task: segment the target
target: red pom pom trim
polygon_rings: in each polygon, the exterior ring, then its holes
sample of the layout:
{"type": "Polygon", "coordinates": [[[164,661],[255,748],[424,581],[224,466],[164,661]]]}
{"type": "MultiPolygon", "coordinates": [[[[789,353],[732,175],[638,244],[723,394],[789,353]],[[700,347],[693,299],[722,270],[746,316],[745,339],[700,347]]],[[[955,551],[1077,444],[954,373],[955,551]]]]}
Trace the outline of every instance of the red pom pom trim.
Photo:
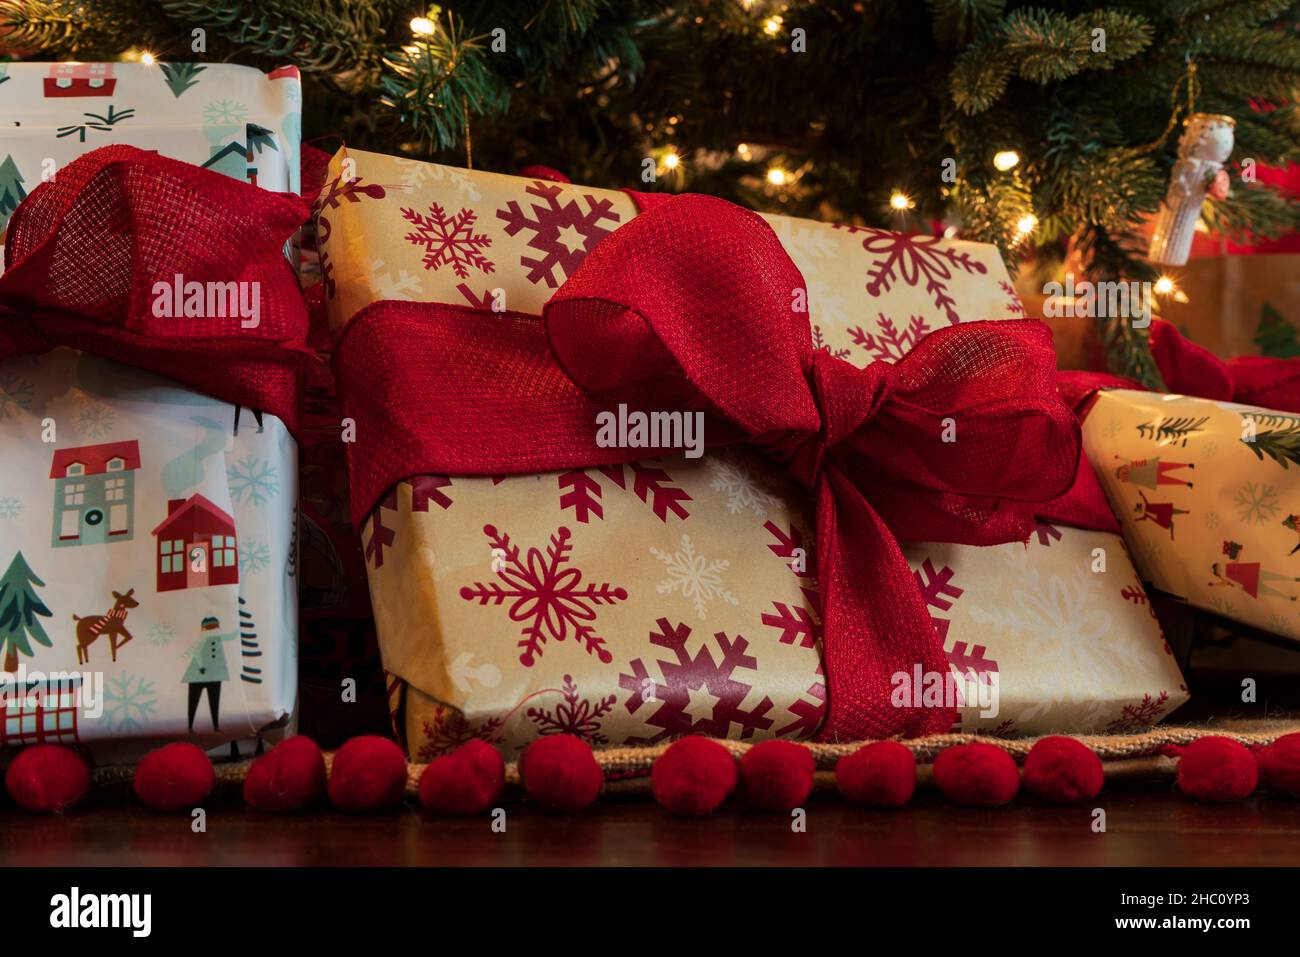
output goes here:
{"type": "Polygon", "coordinates": [[[1092,799],[1100,793],[1104,783],[1104,770],[1101,760],[1093,750],[1075,739],[1062,736],[1048,736],[1036,742],[1025,759],[1023,773],[1023,784],[1030,793],[1044,801],[1063,804],[1092,799]]]}
{"type": "Polygon", "coordinates": [[[1019,786],[1019,774],[1014,760],[1002,747],[976,742],[947,748],[936,757],[933,767],[935,785],[949,800],[962,805],[981,807],[995,807],[1008,803],[1017,793],[1019,786]]]}
{"type": "Polygon", "coordinates": [[[1257,754],[1261,785],[1273,794],[1284,797],[1300,799],[1300,733],[1292,733],[1278,738],[1273,744],[1261,749],[1257,754]]]}
{"type": "Polygon", "coordinates": [[[335,754],[328,784],[329,797],[335,806],[343,811],[361,813],[386,809],[394,806],[402,800],[405,790],[407,771],[405,757],[400,747],[390,739],[372,735],[353,737],[343,744],[335,754]]]}
{"type": "Polygon", "coordinates": [[[296,736],[283,741],[267,753],[257,758],[250,767],[243,785],[244,801],[257,810],[271,812],[295,811],[314,803],[325,793],[327,785],[326,765],[321,750],[313,739],[303,736],[296,736]]]}
{"type": "Polygon", "coordinates": [[[747,803],[762,810],[787,811],[802,805],[811,793],[814,780],[815,760],[808,748],[792,742],[780,740],[768,740],[752,746],[740,759],[739,766],[743,795],[747,803]]]}
{"type": "Polygon", "coordinates": [[[147,753],[137,764],[133,779],[133,791],[140,800],[154,810],[168,812],[192,809],[209,796],[215,784],[215,773],[211,760],[202,749],[190,742],[176,742],[147,753]]]}
{"type": "Polygon", "coordinates": [[[585,809],[595,802],[604,786],[604,775],[588,744],[578,736],[562,734],[542,737],[534,740],[524,750],[519,763],[520,774],[526,791],[546,809],[561,812],[573,812],[585,809]]]}
{"type": "Polygon", "coordinates": [[[671,813],[687,816],[704,816],[716,810],[735,789],[738,779],[737,763],[731,752],[717,742],[698,735],[677,740],[652,765],[651,788],[658,803],[671,813]]]}
{"type": "Polygon", "coordinates": [[[19,753],[7,769],[5,776],[5,787],[14,802],[27,811],[39,813],[64,813],[82,800],[88,791],[90,774],[85,761],[77,752],[66,746],[54,744],[40,744],[28,748],[19,753]]]}
{"type": "Polygon", "coordinates": [[[838,761],[835,770],[836,787],[846,799],[854,803],[875,807],[901,807],[909,802],[915,790],[916,776],[916,758],[908,748],[894,741],[881,741],[868,744],[838,761]]]}
{"type": "Polygon", "coordinates": [[[419,796],[422,807],[431,812],[448,815],[474,815],[483,813],[493,806],[504,789],[505,779],[505,763],[498,751],[482,740],[475,739],[468,742],[449,754],[434,758],[422,775],[419,784],[419,796]]]}
{"type": "Polygon", "coordinates": [[[1177,779],[1179,788],[1191,797],[1208,802],[1229,802],[1241,800],[1251,795],[1258,784],[1259,767],[1255,756],[1242,744],[1222,736],[1206,736],[1194,740],[1185,747],[1178,764],[1177,779]]]}

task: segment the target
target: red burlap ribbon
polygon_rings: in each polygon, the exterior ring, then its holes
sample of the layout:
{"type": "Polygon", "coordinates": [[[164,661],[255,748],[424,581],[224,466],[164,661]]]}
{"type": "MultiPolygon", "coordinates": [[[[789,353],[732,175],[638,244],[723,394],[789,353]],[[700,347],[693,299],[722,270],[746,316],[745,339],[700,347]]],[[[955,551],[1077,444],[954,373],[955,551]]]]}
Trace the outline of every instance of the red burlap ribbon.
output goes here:
{"type": "Polygon", "coordinates": [[[298,197],[276,194],[216,173],[127,146],[110,146],[85,154],[32,191],[12,215],[6,235],[5,272],[0,278],[0,359],[67,346],[155,372],[222,400],[271,412],[294,430],[309,352],[306,347],[307,313],[301,290],[282,249],[309,211],[298,197]],[[155,283],[173,284],[178,273],[186,283],[258,283],[259,322],[250,328],[230,305],[225,316],[155,316],[155,283]]]}
{"type": "Polygon", "coordinates": [[[919,665],[927,672],[946,676],[948,666],[919,589],[896,539],[992,544],[1026,539],[1033,528],[1036,504],[1061,495],[1075,478],[1079,449],[1078,425],[1053,388],[1054,360],[1049,331],[1037,321],[973,322],[934,332],[897,365],[878,363],[862,370],[811,346],[807,314],[791,311],[804,279],[762,218],[714,198],[684,196],[651,208],[605,239],[547,304],[542,318],[431,304],[375,302],[353,318],[335,352],[335,370],[346,413],[357,421],[356,442],[348,447],[356,526],[394,482],[416,475],[529,473],[630,461],[663,451],[597,446],[595,416],[625,402],[632,410],[705,411],[707,446],[751,441],[779,459],[816,498],[816,558],[824,612],[824,655],[830,693],[823,739],[857,739],[947,731],[954,718],[952,709],[892,707],[890,677],[919,665]]]}

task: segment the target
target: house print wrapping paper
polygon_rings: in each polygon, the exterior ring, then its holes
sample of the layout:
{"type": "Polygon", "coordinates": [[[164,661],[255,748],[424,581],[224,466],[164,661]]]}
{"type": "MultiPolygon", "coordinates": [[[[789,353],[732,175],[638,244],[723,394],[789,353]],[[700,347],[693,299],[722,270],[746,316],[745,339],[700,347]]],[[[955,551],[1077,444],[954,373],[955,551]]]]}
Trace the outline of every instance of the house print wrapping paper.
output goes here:
{"type": "Polygon", "coordinates": [[[296,445],[279,419],[194,393],[157,376],[72,350],[59,349],[44,355],[0,362],[0,572],[0,748],[50,742],[86,745],[100,761],[125,757],[161,740],[184,738],[206,746],[256,747],[258,736],[275,740],[289,724],[296,697],[296,445]]]}
{"type": "MultiPolygon", "coordinates": [[[[511,754],[538,735],[573,732],[595,745],[654,743],[692,732],[748,740],[814,737],[826,713],[820,609],[808,498],[752,449],[732,448],[603,468],[503,477],[420,476],[400,483],[380,502],[361,530],[395,727],[416,760],[429,760],[476,736],[511,754]]],[[[991,549],[919,544],[904,549],[927,597],[954,676],[998,688],[998,711],[985,715],[962,701],[957,728],[1003,734],[1130,728],[1160,720],[1186,698],[1186,692],[1119,537],[1045,525],[1030,542],[991,549]],[[1104,572],[1091,570],[1098,547],[1107,554],[1104,572]]],[[[637,212],[627,194],[455,169],[354,151],[336,154],[316,210],[331,323],[338,333],[359,309],[383,299],[444,302],[536,312],[598,242],[637,212]]],[[[815,342],[858,364],[901,358],[926,331],[955,322],[1021,314],[993,248],[777,217],[767,217],[807,280],[815,342]]]]}
{"type": "Polygon", "coordinates": [[[56,63],[0,63],[0,118],[6,130],[0,146],[0,236],[15,207],[35,187],[82,154],[106,145],[131,145],[232,176],[275,192],[299,192],[299,145],[301,134],[301,92],[297,67],[285,67],[266,73],[254,68],[230,64],[56,63]]]}
{"type": "Polygon", "coordinates": [[[1207,399],[1124,390],[1102,390],[1084,422],[1085,450],[1119,519],[1143,577],[1159,589],[1207,611],[1293,639],[1300,639],[1300,481],[1300,416],[1207,399]]]}

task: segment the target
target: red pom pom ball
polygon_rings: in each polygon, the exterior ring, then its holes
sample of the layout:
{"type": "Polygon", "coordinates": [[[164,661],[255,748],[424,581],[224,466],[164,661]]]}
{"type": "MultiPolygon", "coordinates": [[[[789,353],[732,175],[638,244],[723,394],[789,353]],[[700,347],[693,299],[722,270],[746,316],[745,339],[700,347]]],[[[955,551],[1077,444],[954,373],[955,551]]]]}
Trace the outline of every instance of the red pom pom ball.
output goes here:
{"type": "Polygon", "coordinates": [[[715,741],[699,736],[690,736],[677,741],[654,761],[651,776],[651,787],[656,800],[671,813],[687,816],[706,816],[720,806],[734,789],[738,779],[737,761],[727,749],[715,741]]]}
{"type": "Polygon", "coordinates": [[[1178,765],[1177,780],[1181,790],[1196,799],[1209,802],[1228,802],[1242,800],[1254,791],[1258,782],[1259,768],[1255,756],[1242,744],[1221,736],[1208,736],[1196,739],[1184,749],[1178,765]]]}
{"type": "Polygon", "coordinates": [[[215,772],[211,761],[201,748],[189,742],[176,742],[147,753],[137,764],[133,780],[133,790],[140,800],[154,810],[168,812],[190,809],[201,803],[212,791],[215,784],[215,772]]]}
{"type": "Polygon", "coordinates": [[[1104,773],[1101,760],[1093,750],[1075,739],[1062,736],[1048,736],[1034,744],[1024,762],[1023,781],[1025,787],[1030,793],[1044,801],[1062,804],[1094,798],[1101,791],[1104,781],[1104,773]]]}
{"type": "Polygon", "coordinates": [[[444,815],[474,815],[482,813],[492,807],[504,789],[505,779],[505,762],[495,748],[483,741],[475,739],[468,742],[449,754],[436,757],[422,774],[419,785],[419,800],[426,810],[444,815]]]}
{"type": "Polygon", "coordinates": [[[586,808],[596,801],[604,785],[604,775],[588,744],[576,735],[561,734],[541,737],[530,743],[521,755],[519,769],[525,790],[546,809],[562,812],[575,812],[586,808]]]}
{"type": "Polygon", "coordinates": [[[296,736],[285,740],[253,762],[244,781],[243,796],[248,805],[260,811],[277,812],[298,810],[318,800],[325,792],[327,784],[326,766],[321,750],[313,739],[303,736],[296,736]]]}
{"type": "Polygon", "coordinates": [[[1292,733],[1279,738],[1271,745],[1260,750],[1257,755],[1261,785],[1276,795],[1292,798],[1300,798],[1300,733],[1292,733]]]}
{"type": "Polygon", "coordinates": [[[1008,803],[1016,794],[1019,787],[1019,774],[1014,760],[1002,747],[976,742],[947,748],[936,757],[933,767],[935,785],[948,799],[958,804],[981,807],[995,807],[1008,803]]]}
{"type": "Polygon", "coordinates": [[[753,746],[741,758],[739,764],[743,795],[748,803],[763,810],[788,811],[802,805],[812,791],[815,762],[811,752],[805,746],[782,740],[767,740],[753,746]]]}
{"type": "Polygon", "coordinates": [[[859,804],[876,807],[900,807],[908,803],[915,789],[916,763],[913,753],[906,747],[894,741],[880,741],[866,745],[838,761],[835,770],[835,778],[838,789],[847,800],[859,804]]]}
{"type": "Polygon", "coordinates": [[[352,737],[335,752],[328,784],[328,794],[334,805],[341,810],[351,812],[366,812],[387,809],[399,803],[404,795],[407,773],[405,757],[400,747],[390,739],[373,735],[352,737]]]}
{"type": "Polygon", "coordinates": [[[89,785],[89,769],[80,755],[69,747],[53,744],[40,744],[28,748],[19,753],[6,771],[5,786],[14,802],[27,811],[46,813],[62,813],[77,804],[86,795],[89,785]]]}

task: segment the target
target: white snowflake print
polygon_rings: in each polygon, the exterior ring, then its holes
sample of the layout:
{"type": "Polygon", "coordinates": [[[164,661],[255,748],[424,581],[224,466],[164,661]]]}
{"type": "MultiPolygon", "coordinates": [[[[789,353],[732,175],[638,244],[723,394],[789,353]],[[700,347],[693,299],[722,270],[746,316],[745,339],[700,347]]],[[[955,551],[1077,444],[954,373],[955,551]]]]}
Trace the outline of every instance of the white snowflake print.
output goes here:
{"type": "Polygon", "coordinates": [[[1258,483],[1248,480],[1234,495],[1234,502],[1240,521],[1250,524],[1263,524],[1275,516],[1280,506],[1280,501],[1273,487],[1265,483],[1258,483]]]}
{"type": "Polygon", "coordinates": [[[766,518],[769,507],[777,503],[777,498],[762,487],[762,480],[759,474],[748,462],[726,453],[720,453],[709,458],[708,465],[714,476],[710,487],[727,495],[727,506],[730,513],[735,514],[748,508],[757,518],[766,518]]]}
{"type": "Polygon", "coordinates": [[[371,286],[383,299],[398,300],[407,300],[417,297],[422,288],[421,277],[402,268],[390,269],[384,260],[376,258],[371,261],[369,275],[371,286]]]}
{"type": "Polygon", "coordinates": [[[835,282],[832,275],[841,264],[843,253],[842,247],[834,231],[819,223],[814,223],[783,216],[774,216],[766,220],[780,240],[782,246],[803,275],[807,288],[809,317],[834,330],[844,330],[855,314],[855,306],[844,292],[844,284],[835,282]]]}
{"type": "Polygon", "coordinates": [[[260,572],[269,566],[271,556],[268,544],[262,540],[250,538],[240,539],[238,550],[239,554],[239,568],[241,575],[260,572]]]}
{"type": "Polygon", "coordinates": [[[406,241],[424,248],[425,252],[422,262],[426,269],[436,271],[443,266],[450,266],[457,278],[467,278],[471,267],[487,274],[493,272],[495,266],[482,252],[492,245],[492,239],[485,233],[475,233],[473,229],[478,214],[466,207],[454,215],[448,215],[442,206],[435,202],[430,204],[429,212],[426,216],[406,207],[401,209],[402,216],[417,228],[404,236],[406,241]]]}
{"type": "Polygon", "coordinates": [[[1217,455],[1219,448],[1218,443],[1212,440],[1208,440],[1200,444],[1201,457],[1204,459],[1212,459],[1217,455]]]}
{"type": "Polygon", "coordinates": [[[157,704],[157,695],[154,689],[154,683],[140,676],[124,673],[108,679],[104,693],[104,720],[111,730],[123,732],[142,727],[154,714],[157,704]]]}
{"type": "Polygon", "coordinates": [[[1110,419],[1103,428],[1102,433],[1103,437],[1107,439],[1112,440],[1119,436],[1122,430],[1118,420],[1110,419]]]}
{"type": "Polygon", "coordinates": [[[731,566],[728,560],[709,561],[695,552],[695,548],[688,535],[682,535],[680,549],[671,554],[654,546],[649,549],[652,555],[665,564],[666,578],[658,584],[656,590],[661,594],[679,593],[685,598],[691,600],[700,619],[706,619],[709,603],[720,599],[734,606],[738,604],[738,598],[723,587],[722,574],[731,566]]]}
{"type": "Polygon", "coordinates": [[[235,502],[261,505],[279,493],[278,469],[263,458],[248,456],[228,467],[227,474],[231,497],[235,502]]]}
{"type": "Polygon", "coordinates": [[[1203,516],[1203,522],[1206,529],[1213,530],[1219,527],[1220,523],[1220,516],[1215,510],[1207,510],[1203,516]]]}
{"type": "Polygon", "coordinates": [[[248,114],[247,108],[244,104],[228,99],[221,99],[209,103],[203,108],[204,125],[235,125],[245,122],[248,114]]]}
{"type": "Polygon", "coordinates": [[[448,183],[456,188],[463,200],[477,202],[483,197],[473,179],[464,171],[451,167],[414,160],[398,158],[395,162],[401,171],[401,182],[406,191],[413,193],[424,187],[437,187],[448,183]]]}
{"type": "Polygon", "coordinates": [[[21,515],[23,508],[23,504],[20,498],[13,496],[0,497],[0,520],[7,519],[14,519],[21,515]]]}
{"type": "Polygon", "coordinates": [[[116,415],[110,408],[100,403],[93,403],[82,410],[78,417],[77,428],[81,435],[91,438],[96,438],[108,435],[115,425],[116,415]]]}
{"type": "Polygon", "coordinates": [[[167,623],[159,623],[152,626],[146,635],[146,639],[151,646],[159,648],[165,647],[170,644],[175,637],[176,633],[174,627],[167,623]]]}
{"type": "Polygon", "coordinates": [[[0,375],[0,420],[4,420],[18,415],[21,410],[30,406],[32,402],[34,393],[34,387],[32,382],[21,376],[14,373],[0,375]]]}

